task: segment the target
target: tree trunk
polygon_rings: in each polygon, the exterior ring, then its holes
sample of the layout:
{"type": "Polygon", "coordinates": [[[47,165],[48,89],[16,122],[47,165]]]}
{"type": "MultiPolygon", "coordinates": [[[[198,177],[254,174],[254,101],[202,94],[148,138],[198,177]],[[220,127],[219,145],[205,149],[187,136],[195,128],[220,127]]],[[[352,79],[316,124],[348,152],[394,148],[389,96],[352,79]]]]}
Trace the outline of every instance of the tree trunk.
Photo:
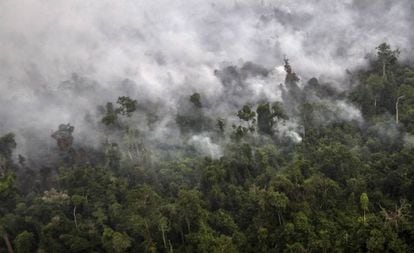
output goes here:
{"type": "Polygon", "coordinates": [[[147,231],[147,235],[150,240],[151,242],[152,240],[151,234],[147,220],[145,220],[145,226],[147,231]]]}
{"type": "Polygon", "coordinates": [[[169,241],[170,253],[173,253],[173,249],[170,239],[169,241]]]}
{"type": "Polygon", "coordinates": [[[7,247],[8,253],[14,253],[11,243],[6,232],[5,234],[4,232],[3,237],[3,238],[5,242],[7,247]]]}
{"type": "Polygon", "coordinates": [[[187,217],[185,219],[187,226],[189,234],[190,232],[191,234],[191,230],[189,221],[187,217]]]}
{"type": "Polygon", "coordinates": [[[277,212],[279,223],[279,225],[282,225],[281,217],[279,212],[277,212]]]}
{"type": "Polygon", "coordinates": [[[166,250],[167,248],[165,236],[164,228],[162,225],[161,228],[162,233],[163,243],[166,250]]]}
{"type": "Polygon", "coordinates": [[[395,115],[396,124],[400,123],[399,122],[399,112],[398,108],[399,104],[399,100],[404,98],[406,96],[402,96],[398,97],[395,104],[396,116],[395,115]]]}
{"type": "Polygon", "coordinates": [[[180,231],[181,238],[183,245],[185,243],[184,236],[182,228],[180,231]]]}
{"type": "Polygon", "coordinates": [[[75,205],[73,210],[73,214],[75,226],[78,231],[78,226],[76,214],[76,205],[75,205]]]}
{"type": "Polygon", "coordinates": [[[399,122],[399,116],[398,105],[398,101],[397,99],[396,106],[396,124],[400,123],[399,122]]]}
{"type": "Polygon", "coordinates": [[[306,131],[305,122],[303,122],[303,139],[307,138],[306,137],[306,131]]]}

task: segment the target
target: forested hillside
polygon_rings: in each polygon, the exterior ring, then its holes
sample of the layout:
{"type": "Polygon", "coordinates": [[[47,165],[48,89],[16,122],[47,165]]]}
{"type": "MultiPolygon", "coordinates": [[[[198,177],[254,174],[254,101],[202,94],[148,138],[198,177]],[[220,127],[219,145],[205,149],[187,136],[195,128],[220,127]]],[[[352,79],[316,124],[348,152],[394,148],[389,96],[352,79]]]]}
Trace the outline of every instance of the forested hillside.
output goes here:
{"type": "MultiPolygon", "coordinates": [[[[414,252],[414,220],[413,215],[414,187],[414,68],[404,61],[399,60],[400,52],[384,42],[376,48],[376,54],[370,58],[368,66],[347,72],[348,89],[340,89],[333,84],[321,82],[316,78],[301,81],[299,73],[295,73],[294,62],[284,59],[285,82],[280,84],[281,100],[271,100],[267,97],[245,104],[231,98],[250,92],[243,86],[247,76],[269,76],[270,71],[252,63],[227,67],[216,71],[215,75],[226,89],[220,99],[227,108],[238,108],[227,115],[211,108],[221,106],[209,99],[201,92],[190,92],[181,100],[181,104],[172,121],[166,123],[157,103],[124,95],[97,108],[96,113],[87,115],[87,121],[94,126],[92,136],[99,136],[97,143],[85,143],[77,133],[77,126],[64,121],[49,137],[53,144],[48,150],[40,147],[29,157],[15,151],[20,145],[13,132],[0,137],[0,252],[227,252],[414,252]],[[171,139],[172,134],[178,141],[162,142],[162,138],[171,139]]],[[[74,74],[63,86],[71,88],[86,81],[74,74]]]]}

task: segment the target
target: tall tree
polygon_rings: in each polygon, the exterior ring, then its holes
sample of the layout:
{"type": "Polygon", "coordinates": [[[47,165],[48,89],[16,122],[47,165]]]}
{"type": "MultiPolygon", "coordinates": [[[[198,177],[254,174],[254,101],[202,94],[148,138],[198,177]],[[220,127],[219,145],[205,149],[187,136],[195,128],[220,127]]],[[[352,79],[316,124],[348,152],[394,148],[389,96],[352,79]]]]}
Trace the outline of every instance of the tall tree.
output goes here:
{"type": "Polygon", "coordinates": [[[369,199],[367,193],[366,194],[365,192],[361,194],[360,199],[360,204],[361,208],[363,211],[363,219],[365,223],[366,220],[366,212],[368,211],[369,199]]]}
{"type": "Polygon", "coordinates": [[[386,43],[382,43],[376,48],[377,50],[378,61],[380,62],[382,71],[382,77],[384,81],[388,80],[388,73],[387,73],[390,69],[397,61],[400,53],[399,49],[393,50],[392,51],[390,45],[386,43]]]}

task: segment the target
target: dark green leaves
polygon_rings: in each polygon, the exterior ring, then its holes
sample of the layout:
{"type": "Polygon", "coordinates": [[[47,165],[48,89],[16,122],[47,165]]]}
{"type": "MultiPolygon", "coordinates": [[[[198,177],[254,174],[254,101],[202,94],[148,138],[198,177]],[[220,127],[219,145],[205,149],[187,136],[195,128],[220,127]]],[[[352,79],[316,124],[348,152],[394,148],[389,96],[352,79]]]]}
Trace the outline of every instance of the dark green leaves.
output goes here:
{"type": "Polygon", "coordinates": [[[105,115],[102,119],[101,121],[106,125],[112,125],[117,123],[118,121],[119,115],[128,116],[126,117],[131,117],[133,112],[137,111],[137,101],[130,98],[126,96],[122,96],[118,98],[117,103],[119,105],[116,109],[113,104],[109,102],[106,105],[106,111],[105,115]]]}

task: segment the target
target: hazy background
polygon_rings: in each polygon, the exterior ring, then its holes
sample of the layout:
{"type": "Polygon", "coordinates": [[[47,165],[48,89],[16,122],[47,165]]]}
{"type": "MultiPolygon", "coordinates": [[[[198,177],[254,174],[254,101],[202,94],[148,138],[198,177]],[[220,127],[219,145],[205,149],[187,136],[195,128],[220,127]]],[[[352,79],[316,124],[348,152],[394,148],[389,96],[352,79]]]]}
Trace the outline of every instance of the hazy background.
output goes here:
{"type": "MultiPolygon", "coordinates": [[[[94,115],[97,106],[116,99],[119,95],[128,95],[142,103],[150,102],[157,106],[161,118],[151,135],[167,140],[177,138],[177,131],[167,130],[184,99],[194,92],[200,92],[210,113],[223,117],[234,115],[234,108],[246,102],[253,102],[264,97],[274,101],[281,99],[279,85],[284,80],[283,55],[288,57],[294,69],[304,82],[314,76],[325,82],[331,82],[337,89],[347,89],[345,70],[363,66],[367,60],[366,55],[375,53],[375,47],[382,42],[389,42],[393,48],[400,48],[403,60],[413,56],[414,1],[410,0],[389,1],[385,0],[300,1],[254,0],[225,1],[187,0],[159,0],[155,1],[125,0],[100,1],[78,0],[1,0],[0,8],[0,135],[13,130],[17,135],[18,151],[23,154],[35,145],[44,144],[48,146],[55,145],[50,135],[61,122],[75,125],[75,142],[99,143],[95,134],[97,126],[84,120],[86,114],[94,115]],[[235,66],[238,71],[236,75],[229,74],[228,66],[235,66]]],[[[211,145],[209,137],[196,136],[191,140],[205,146],[211,145]]],[[[345,110],[351,109],[358,118],[358,112],[341,102],[337,105],[345,110]]],[[[214,152],[219,152],[218,147],[213,145],[214,152]]]]}

